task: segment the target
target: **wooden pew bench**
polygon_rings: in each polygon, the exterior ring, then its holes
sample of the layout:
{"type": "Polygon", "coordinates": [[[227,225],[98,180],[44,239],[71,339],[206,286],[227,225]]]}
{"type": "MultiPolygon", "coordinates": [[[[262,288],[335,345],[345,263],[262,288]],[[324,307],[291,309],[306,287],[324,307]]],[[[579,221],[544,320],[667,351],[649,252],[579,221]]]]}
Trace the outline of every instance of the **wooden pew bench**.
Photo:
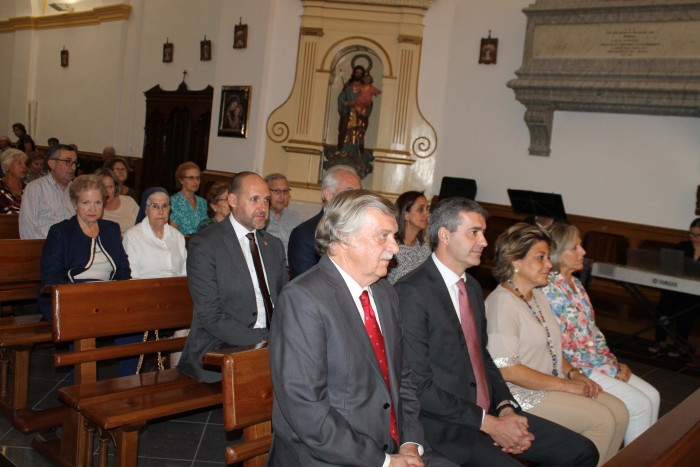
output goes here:
{"type": "Polygon", "coordinates": [[[19,225],[18,221],[19,215],[17,214],[4,214],[0,216],[0,239],[19,239],[19,225]]]}
{"type": "Polygon", "coordinates": [[[243,441],[227,446],[225,454],[227,464],[242,462],[244,467],[264,467],[272,439],[271,425],[273,392],[269,363],[269,352],[266,343],[255,346],[224,348],[207,354],[202,358],[205,364],[220,366],[222,371],[222,379],[224,430],[229,431],[243,428],[243,441]]]}
{"type": "Polygon", "coordinates": [[[603,467],[681,467],[697,465],[700,458],[700,389],[698,389],[640,436],[605,463],[603,467]]]}
{"type": "MultiPolygon", "coordinates": [[[[27,396],[29,372],[29,354],[35,345],[52,343],[51,325],[43,319],[39,313],[21,316],[0,318],[0,413],[7,417],[17,429],[25,433],[41,430],[60,425],[65,409],[34,411],[27,407],[27,396]]],[[[27,300],[36,300],[40,281],[40,261],[44,240],[0,239],[0,302],[27,300]]]]}
{"type": "Polygon", "coordinates": [[[96,347],[96,339],[125,335],[141,334],[146,330],[173,330],[189,327],[192,319],[192,304],[186,277],[102,282],[52,286],[53,316],[53,336],[55,342],[73,342],[74,350],[55,354],[55,366],[75,365],[75,385],[58,390],[59,397],[71,408],[64,422],[61,438],[52,438],[41,435],[34,439],[32,446],[57,465],[87,466],[93,463],[93,438],[96,429],[100,439],[99,464],[106,466],[110,441],[114,444],[115,466],[135,466],[137,462],[139,432],[150,420],[178,415],[188,411],[219,405],[222,401],[220,383],[200,383],[173,369],[97,381],[96,376],[96,362],[139,355],[181,350],[187,338],[183,337],[100,347],[96,347]]]}

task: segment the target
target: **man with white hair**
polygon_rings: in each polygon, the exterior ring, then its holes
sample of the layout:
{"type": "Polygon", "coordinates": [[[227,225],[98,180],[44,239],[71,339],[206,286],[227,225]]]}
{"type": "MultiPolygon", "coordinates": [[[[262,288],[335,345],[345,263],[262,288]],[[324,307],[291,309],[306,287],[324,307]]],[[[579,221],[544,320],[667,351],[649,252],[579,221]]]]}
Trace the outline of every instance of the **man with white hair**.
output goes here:
{"type": "Polygon", "coordinates": [[[290,278],[294,278],[305,272],[318,262],[320,258],[316,251],[314,239],[316,228],[326,208],[337,194],[350,190],[361,189],[361,181],[355,170],[351,167],[342,165],[336,165],[327,170],[322,180],[321,189],[323,204],[323,209],[315,216],[297,226],[290,234],[287,255],[290,272],[290,278]]]}
{"type": "Polygon", "coordinates": [[[410,368],[403,354],[401,329],[398,320],[398,300],[390,284],[384,278],[390,261],[399,249],[394,236],[397,230],[395,206],[387,200],[364,189],[338,194],[327,209],[317,228],[316,243],[324,257],[305,274],[289,284],[280,295],[272,322],[270,338],[270,366],[274,391],[273,404],[273,439],[267,465],[288,467],[353,465],[372,466],[456,466],[432,452],[424,440],[423,429],[418,419],[419,408],[410,368]]]}

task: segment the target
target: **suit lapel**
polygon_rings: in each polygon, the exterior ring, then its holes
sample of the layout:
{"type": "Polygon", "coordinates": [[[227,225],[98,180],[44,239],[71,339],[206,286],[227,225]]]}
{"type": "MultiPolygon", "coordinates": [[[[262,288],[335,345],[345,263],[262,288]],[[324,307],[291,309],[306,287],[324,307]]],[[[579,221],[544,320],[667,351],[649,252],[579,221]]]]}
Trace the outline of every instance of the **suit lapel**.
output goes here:
{"type": "Polygon", "coordinates": [[[253,279],[250,274],[248,269],[246,260],[240,244],[231,223],[227,218],[218,224],[222,224],[222,228],[220,229],[222,240],[231,259],[229,263],[234,270],[235,275],[232,277],[237,277],[241,280],[247,279],[251,286],[244,289],[254,294],[254,288],[253,279]]]}
{"type": "MultiPolygon", "coordinates": [[[[455,308],[443,278],[433,260],[431,259],[424,263],[426,272],[429,279],[432,283],[430,289],[439,302],[438,310],[431,310],[431,312],[441,312],[446,313],[451,325],[455,328],[461,330],[461,324],[457,316],[458,311],[455,308]]],[[[463,333],[459,332],[460,339],[466,343],[463,333]]]]}
{"type": "Polygon", "coordinates": [[[356,348],[360,349],[363,354],[379,378],[383,381],[383,376],[378,362],[371,345],[366,329],[357,309],[353,298],[344,280],[328,256],[324,255],[319,262],[320,269],[324,272],[324,276],[334,291],[336,297],[336,301],[339,305],[339,311],[352,337],[358,344],[356,348]]]}

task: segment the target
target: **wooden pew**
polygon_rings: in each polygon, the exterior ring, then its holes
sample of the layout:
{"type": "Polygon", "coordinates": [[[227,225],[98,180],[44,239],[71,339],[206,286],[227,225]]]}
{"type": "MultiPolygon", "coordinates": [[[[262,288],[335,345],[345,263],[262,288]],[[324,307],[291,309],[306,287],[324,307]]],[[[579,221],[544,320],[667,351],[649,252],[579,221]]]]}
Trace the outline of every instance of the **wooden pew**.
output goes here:
{"type": "Polygon", "coordinates": [[[122,335],[139,334],[147,330],[168,330],[189,327],[192,317],[192,304],[186,277],[100,282],[51,286],[53,306],[53,336],[55,342],[74,342],[74,350],[55,354],[55,366],[75,365],[75,385],[58,390],[59,397],[70,407],[60,439],[53,439],[40,435],[33,442],[33,447],[57,465],[93,465],[93,434],[96,429],[100,439],[100,465],[106,465],[110,440],[114,444],[115,466],[135,466],[137,462],[139,431],[151,420],[180,414],[184,412],[218,405],[222,402],[221,385],[217,383],[200,383],[173,369],[97,381],[96,362],[151,353],[181,350],[185,342],[185,337],[102,347],[96,347],[96,339],[122,335]]]}
{"type": "Polygon", "coordinates": [[[698,389],[640,436],[605,463],[603,467],[676,467],[697,465],[700,458],[700,389],[698,389]]]}
{"type": "MultiPolygon", "coordinates": [[[[41,254],[44,243],[44,239],[38,240],[0,239],[0,302],[23,300],[31,300],[37,297],[40,280],[40,264],[41,254]]],[[[10,216],[0,216],[1,219],[10,216]]]]}
{"type": "Polygon", "coordinates": [[[242,462],[244,467],[263,467],[272,441],[271,421],[273,392],[269,364],[269,352],[266,343],[253,346],[226,348],[207,353],[202,359],[205,364],[220,366],[222,371],[222,382],[224,425],[226,431],[243,429],[243,441],[227,446],[225,454],[227,464],[242,462]]]}
{"type": "Polygon", "coordinates": [[[0,239],[20,239],[19,232],[18,220],[19,216],[18,214],[8,214],[4,215],[0,215],[0,239]]]}
{"type": "MultiPolygon", "coordinates": [[[[0,413],[7,417],[17,429],[25,433],[41,430],[60,425],[65,414],[64,409],[34,411],[27,407],[27,397],[29,370],[29,353],[36,344],[48,343],[52,342],[51,326],[38,314],[0,318],[0,413]]],[[[40,279],[40,259],[44,240],[0,239],[0,302],[22,300],[34,300],[37,296],[40,279]]]]}

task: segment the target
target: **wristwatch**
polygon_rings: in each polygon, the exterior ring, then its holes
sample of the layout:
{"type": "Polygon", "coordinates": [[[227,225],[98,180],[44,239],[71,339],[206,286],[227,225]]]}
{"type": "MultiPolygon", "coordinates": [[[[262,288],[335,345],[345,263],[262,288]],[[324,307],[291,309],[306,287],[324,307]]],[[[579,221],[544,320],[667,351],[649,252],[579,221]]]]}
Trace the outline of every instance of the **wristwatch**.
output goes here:
{"type": "Polygon", "coordinates": [[[573,367],[566,373],[567,379],[571,380],[573,379],[571,375],[573,371],[574,372],[578,372],[579,374],[583,374],[583,373],[580,369],[573,367]]]}
{"type": "Polygon", "coordinates": [[[501,412],[507,408],[509,408],[513,409],[513,411],[517,413],[518,409],[520,409],[520,407],[518,403],[512,400],[505,403],[496,408],[496,412],[497,416],[500,416],[501,412]]]}

